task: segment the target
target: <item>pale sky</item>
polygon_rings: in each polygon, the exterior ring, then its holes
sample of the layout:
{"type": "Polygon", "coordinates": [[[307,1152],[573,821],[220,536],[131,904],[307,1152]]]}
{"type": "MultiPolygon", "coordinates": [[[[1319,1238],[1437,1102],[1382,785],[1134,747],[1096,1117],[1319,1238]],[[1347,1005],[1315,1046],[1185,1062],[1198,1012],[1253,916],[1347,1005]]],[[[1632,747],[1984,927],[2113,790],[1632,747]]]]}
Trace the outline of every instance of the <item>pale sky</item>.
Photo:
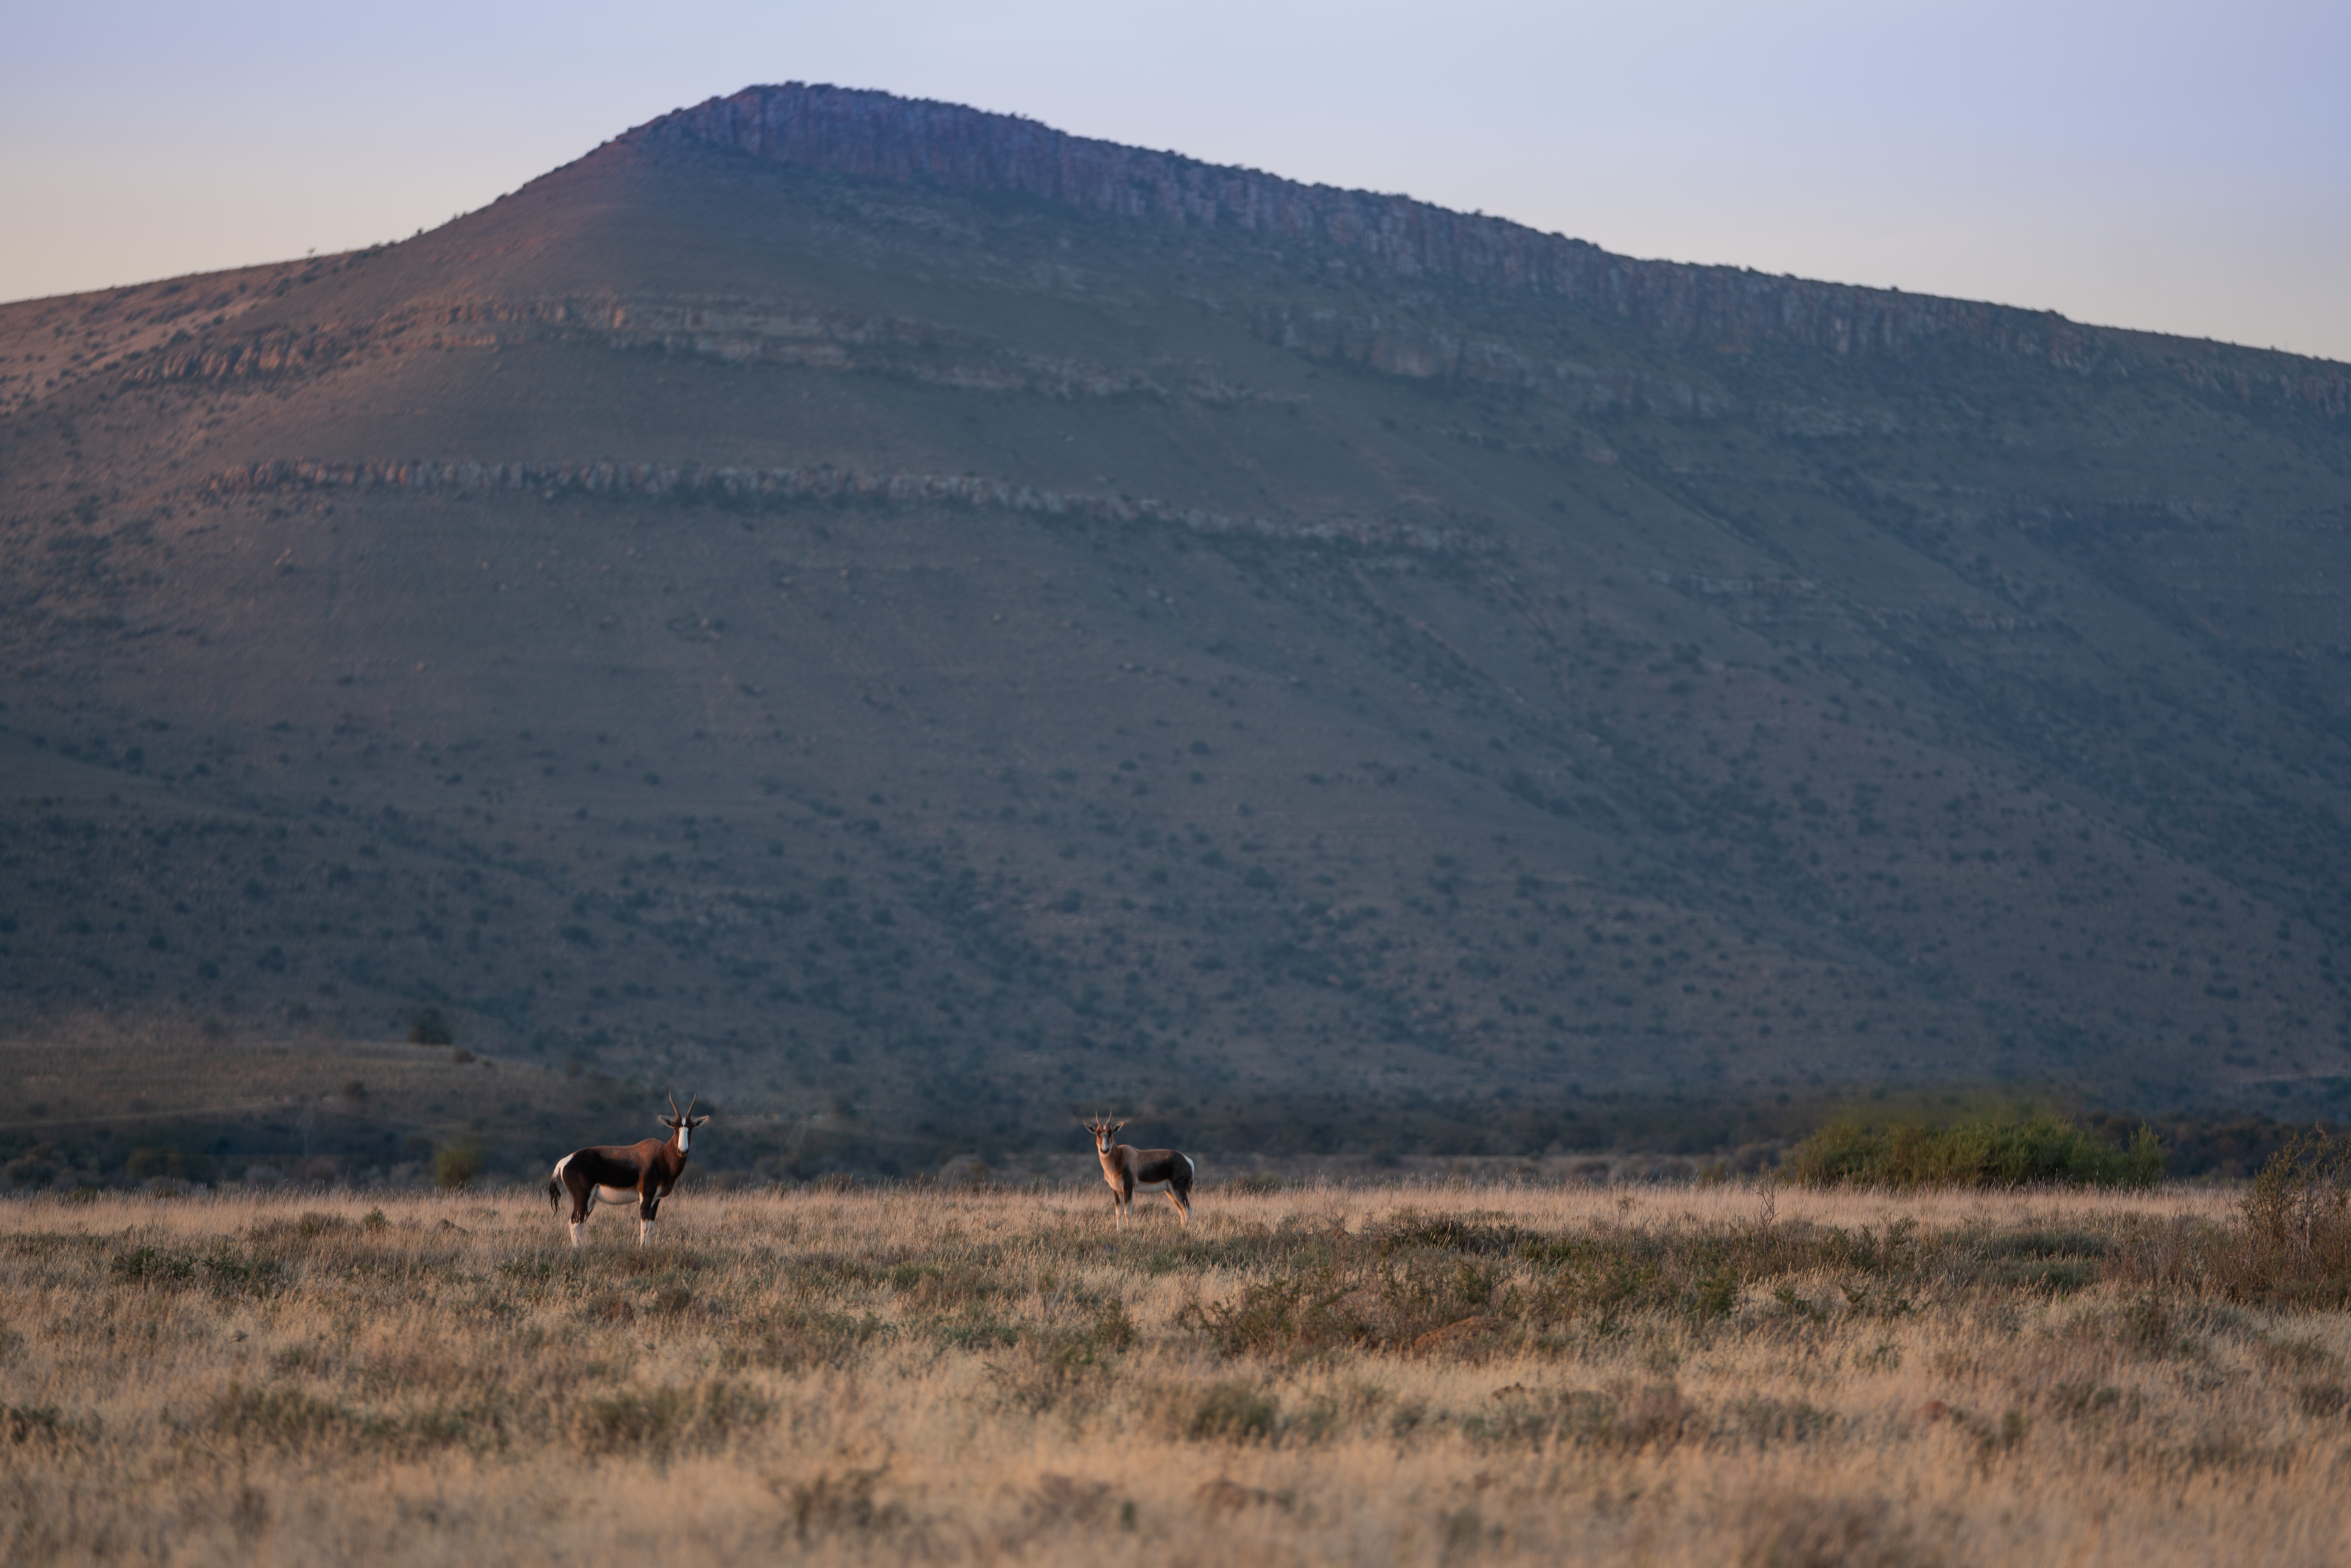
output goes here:
{"type": "Polygon", "coordinates": [[[1667,0],[1661,4],[1225,0],[900,4],[432,0],[364,5],[278,0],[81,0],[18,9],[0,57],[0,300],[73,291],[398,239],[483,204],[647,118],[757,82],[830,81],[1023,114],[1069,131],[1496,214],[1625,252],[2058,309],[2074,319],[2351,358],[2351,5],[2254,0],[2213,4],[1667,0]]]}

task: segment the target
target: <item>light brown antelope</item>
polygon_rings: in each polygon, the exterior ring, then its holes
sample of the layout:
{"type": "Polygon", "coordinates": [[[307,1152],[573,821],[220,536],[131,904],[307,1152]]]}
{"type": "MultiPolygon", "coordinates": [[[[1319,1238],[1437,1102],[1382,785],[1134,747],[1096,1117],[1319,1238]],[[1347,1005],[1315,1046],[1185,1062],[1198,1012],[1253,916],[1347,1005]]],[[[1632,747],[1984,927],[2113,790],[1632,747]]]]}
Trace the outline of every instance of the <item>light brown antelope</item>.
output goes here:
{"type": "Polygon", "coordinates": [[[711,1118],[693,1115],[693,1099],[684,1113],[679,1113],[672,1095],[669,1115],[659,1118],[673,1134],[667,1141],[647,1139],[632,1145],[590,1146],[575,1151],[556,1163],[549,1187],[551,1204],[559,1207],[567,1191],[571,1199],[570,1239],[575,1249],[581,1245],[584,1227],[596,1204],[636,1204],[640,1218],[640,1246],[648,1245],[662,1199],[673,1190],[687,1162],[690,1134],[711,1118]]]}
{"type": "Polygon", "coordinates": [[[1113,1193],[1119,1225],[1123,1229],[1131,1210],[1135,1187],[1139,1184],[1165,1183],[1165,1194],[1187,1228],[1191,1212],[1189,1197],[1196,1168],[1190,1156],[1171,1149],[1141,1150],[1113,1142],[1125,1121],[1113,1122],[1104,1117],[1082,1124],[1092,1136],[1104,1178],[1113,1193]]]}

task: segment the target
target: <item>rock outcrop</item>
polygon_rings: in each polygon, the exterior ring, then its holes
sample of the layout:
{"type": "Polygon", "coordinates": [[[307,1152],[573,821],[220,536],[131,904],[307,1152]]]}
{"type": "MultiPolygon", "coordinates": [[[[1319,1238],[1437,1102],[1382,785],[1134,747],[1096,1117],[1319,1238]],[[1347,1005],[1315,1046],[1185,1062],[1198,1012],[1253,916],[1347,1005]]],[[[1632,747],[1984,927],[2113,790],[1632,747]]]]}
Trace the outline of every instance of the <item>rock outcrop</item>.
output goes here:
{"type": "MultiPolygon", "coordinates": [[[[1847,356],[1901,354],[1928,340],[1952,339],[2077,370],[2113,368],[2121,337],[2044,311],[1763,274],[1748,269],[1629,258],[1577,239],[1404,197],[1301,183],[1257,172],[1063,133],[1031,120],[875,91],[791,83],[754,87],[670,114],[631,131],[632,137],[678,132],[768,160],[830,173],[968,191],[1022,194],[1096,212],[1187,227],[1226,228],[1329,252],[1334,261],[1391,277],[1444,278],[1479,287],[1537,291],[1598,305],[1679,343],[1738,351],[1778,342],[1847,356]]],[[[2337,364],[2213,346],[2235,362],[2168,356],[2147,367],[2225,394],[2299,401],[2336,417],[2351,411],[2351,377],[2337,364]]]]}
{"type": "Polygon", "coordinates": [[[774,161],[839,174],[1031,196],[1095,211],[1189,226],[1236,228],[1279,242],[1318,246],[1387,276],[1442,277],[1483,287],[1532,289],[1599,303],[1677,340],[1738,348],[1774,340],[1849,354],[1896,351],[1923,338],[1950,333],[2074,365],[2095,358],[2097,335],[2053,313],[1776,277],[1744,269],[1625,258],[1587,242],[1399,196],[1301,183],[1262,173],[1060,132],[1030,120],[879,92],[794,83],[753,88],[669,115],[636,133],[670,128],[774,161]]]}
{"type": "Polygon", "coordinates": [[[1047,489],[974,476],[864,472],[841,467],[752,467],[644,463],[571,463],[279,460],[242,465],[215,476],[206,488],[219,497],[298,489],[475,493],[509,492],[701,500],[741,505],[844,504],[960,507],[1123,524],[1162,524],[1204,535],[1249,537],[1282,542],[1436,552],[1483,549],[1484,540],[1463,530],[1413,523],[1343,517],[1295,521],[1224,514],[1150,498],[1047,489]]]}

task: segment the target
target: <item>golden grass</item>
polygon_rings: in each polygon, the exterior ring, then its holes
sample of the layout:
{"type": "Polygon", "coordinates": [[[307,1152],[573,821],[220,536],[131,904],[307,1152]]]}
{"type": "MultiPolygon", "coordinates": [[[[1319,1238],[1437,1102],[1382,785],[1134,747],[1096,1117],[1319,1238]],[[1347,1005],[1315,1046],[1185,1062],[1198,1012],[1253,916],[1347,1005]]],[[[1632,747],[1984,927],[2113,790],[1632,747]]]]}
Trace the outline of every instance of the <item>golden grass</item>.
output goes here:
{"type": "Polygon", "coordinates": [[[541,1198],[314,1197],[15,1201],[0,1207],[0,1547],[10,1563],[93,1561],[264,1563],[820,1560],[1070,1563],[1155,1551],[1177,1563],[2145,1563],[2342,1561],[2351,1327],[2341,1315],[2276,1315],[2150,1290],[2116,1260],[2166,1229],[2230,1223],[2231,1195],[1776,1193],[1749,1191],[1498,1187],[1203,1192],[1189,1236],[1161,1206],[1119,1234],[1105,1194],[1000,1190],[676,1197],[651,1250],[634,1249],[632,1218],[607,1211],[576,1256],[541,1198]]]}

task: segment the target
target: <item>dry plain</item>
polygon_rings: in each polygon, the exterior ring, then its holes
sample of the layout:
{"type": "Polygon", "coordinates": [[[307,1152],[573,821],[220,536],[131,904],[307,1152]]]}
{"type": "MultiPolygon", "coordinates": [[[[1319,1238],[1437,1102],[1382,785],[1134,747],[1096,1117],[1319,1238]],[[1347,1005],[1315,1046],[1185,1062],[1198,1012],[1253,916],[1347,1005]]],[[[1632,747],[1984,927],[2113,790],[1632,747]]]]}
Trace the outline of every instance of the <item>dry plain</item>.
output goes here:
{"type": "Polygon", "coordinates": [[[611,1213],[576,1255],[538,1194],[38,1198],[0,1205],[0,1548],[9,1562],[400,1563],[637,1561],[1074,1562],[1157,1551],[1180,1563],[2314,1563],[2341,1561],[2350,1328],[2342,1316],[2231,1305],[2199,1285],[2198,1257],[2237,1221],[2230,1191],[1901,1196],[1716,1187],[1455,1186],[1204,1189],[1189,1235],[1161,1207],[1118,1233],[1103,1194],[1000,1188],[680,1194],[649,1250],[611,1213]]]}

